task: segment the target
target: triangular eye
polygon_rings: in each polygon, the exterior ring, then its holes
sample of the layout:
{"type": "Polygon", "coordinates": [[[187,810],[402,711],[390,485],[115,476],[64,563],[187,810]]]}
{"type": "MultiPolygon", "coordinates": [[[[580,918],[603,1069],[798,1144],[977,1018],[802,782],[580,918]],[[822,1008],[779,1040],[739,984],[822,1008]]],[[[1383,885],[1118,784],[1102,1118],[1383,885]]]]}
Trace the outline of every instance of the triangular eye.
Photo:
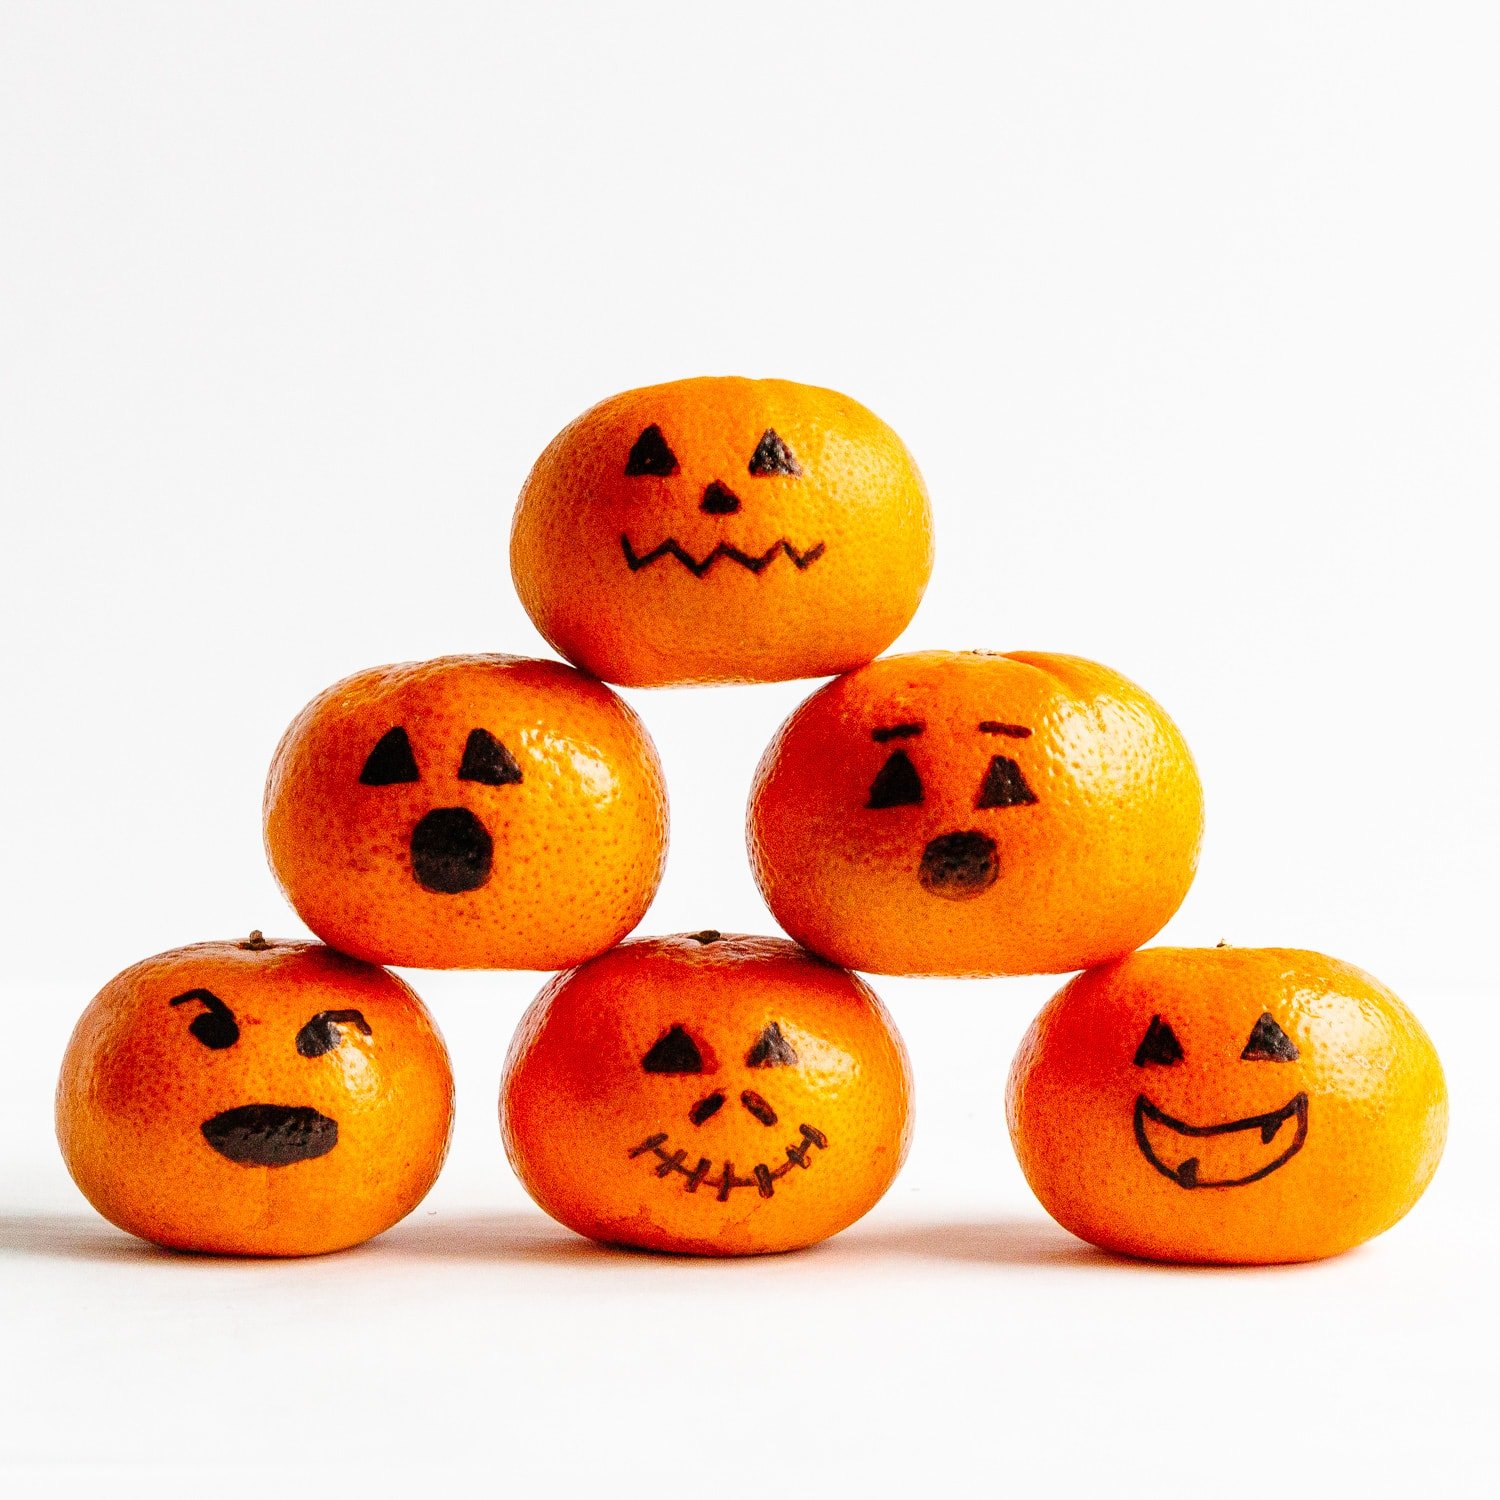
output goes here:
{"type": "Polygon", "coordinates": [[[871,786],[866,808],[877,809],[922,803],[924,794],[922,783],[913,763],[904,751],[897,750],[889,756],[871,786]]]}
{"type": "Polygon", "coordinates": [[[746,1056],[746,1065],[751,1068],[763,1068],[794,1065],[798,1062],[797,1054],[783,1035],[777,1022],[768,1024],[746,1056]]]}
{"type": "Polygon", "coordinates": [[[802,468],[784,441],[774,430],[768,428],[763,434],[748,464],[749,475],[760,477],[772,475],[801,476],[802,468]]]}
{"type": "Polygon", "coordinates": [[[702,1057],[697,1045],[680,1025],[674,1025],[655,1042],[642,1060],[644,1072],[661,1074],[690,1074],[703,1072],[702,1057]]]}
{"type": "Polygon", "coordinates": [[[1134,1066],[1141,1067],[1150,1065],[1169,1066],[1182,1061],[1184,1054],[1180,1043],[1172,1029],[1159,1015],[1154,1015],[1134,1057],[1134,1066]]]}
{"type": "Polygon", "coordinates": [[[665,477],[677,473],[678,461],[667,443],[659,426],[653,423],[642,431],[629,453],[624,472],[628,476],[656,476],[665,477]]]}
{"type": "Polygon", "coordinates": [[[459,772],[459,779],[497,786],[516,784],[522,782],[522,771],[515,759],[502,743],[484,729],[476,728],[468,735],[459,772]]]}
{"type": "Polygon", "coordinates": [[[1241,1056],[1241,1060],[1260,1060],[1293,1061],[1299,1058],[1298,1048],[1267,1011],[1257,1020],[1241,1056]]]}
{"type": "Polygon", "coordinates": [[[976,802],[976,809],[1000,808],[1034,804],[1039,800],[1029,787],[1017,762],[1007,757],[997,755],[992,757],[976,802]]]}
{"type": "Polygon", "coordinates": [[[378,786],[416,782],[421,778],[407,733],[404,728],[398,726],[386,732],[371,750],[358,779],[361,784],[378,786]]]}

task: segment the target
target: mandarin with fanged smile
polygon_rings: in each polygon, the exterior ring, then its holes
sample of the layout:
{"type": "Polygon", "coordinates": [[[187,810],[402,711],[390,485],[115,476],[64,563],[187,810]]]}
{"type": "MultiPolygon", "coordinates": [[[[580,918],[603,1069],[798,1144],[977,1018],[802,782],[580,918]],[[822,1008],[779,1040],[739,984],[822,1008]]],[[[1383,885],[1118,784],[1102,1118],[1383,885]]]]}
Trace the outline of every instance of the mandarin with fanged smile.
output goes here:
{"type": "Polygon", "coordinates": [[[1108,1250],[1161,1260],[1248,1263],[1307,1260],[1339,1253],[1389,1228],[1416,1202],[1436,1167],[1446,1131],[1446,1088],[1432,1043],[1405,1005],[1366,973],[1314,952],[1221,947],[1214,949],[1147,949],[1078,976],[1044,1007],[1018,1051],[1006,1091],[1010,1131],[1025,1173],[1042,1204],[1065,1227],[1108,1250]]]}
{"type": "Polygon", "coordinates": [[[873,1206],[898,1171],[908,1143],[910,1078],[904,1048],[880,1002],[858,978],[783,940],[703,933],[630,942],[551,983],[524,1018],[507,1062],[500,1103],[507,1153],[528,1191],[555,1219],[594,1239],[648,1249],[708,1255],[754,1254],[802,1247],[838,1232],[873,1206]]]}
{"type": "Polygon", "coordinates": [[[920,474],[896,434],[865,408],[836,392],[780,380],[703,377],[626,392],[591,408],[557,436],[537,461],[521,492],[511,535],[512,572],[522,601],[546,639],[570,660],[608,681],[639,687],[692,682],[769,681],[836,673],[867,662],[890,644],[913,615],[932,568],[931,512],[920,474]]]}

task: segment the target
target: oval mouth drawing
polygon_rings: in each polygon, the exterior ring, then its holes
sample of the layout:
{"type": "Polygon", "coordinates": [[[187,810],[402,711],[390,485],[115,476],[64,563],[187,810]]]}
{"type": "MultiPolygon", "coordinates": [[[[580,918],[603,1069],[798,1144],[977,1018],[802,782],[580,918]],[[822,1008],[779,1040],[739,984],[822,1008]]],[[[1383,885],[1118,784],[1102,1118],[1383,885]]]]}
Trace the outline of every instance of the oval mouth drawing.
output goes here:
{"type": "Polygon", "coordinates": [[[722,541],[715,545],[701,561],[696,559],[671,537],[644,553],[636,553],[627,535],[621,534],[622,553],[632,574],[668,556],[674,558],[697,578],[704,578],[721,557],[735,563],[758,576],[783,552],[798,571],[805,571],[825,553],[825,545],[822,541],[801,552],[783,537],[760,554],[751,554],[722,541]]]}
{"type": "Polygon", "coordinates": [[[325,1156],[338,1145],[338,1122],[309,1107],[256,1103],[225,1110],[202,1123],[200,1130],[207,1143],[222,1156],[243,1166],[283,1167],[325,1156]]]}
{"type": "Polygon", "coordinates": [[[1156,1171],[1185,1189],[1240,1187],[1261,1180],[1287,1163],[1303,1147],[1308,1131],[1308,1095],[1302,1091],[1277,1110],[1227,1123],[1194,1126],[1163,1112],[1143,1094],[1134,1102],[1134,1135],[1141,1153],[1156,1171]],[[1272,1145],[1291,1121],[1296,1121],[1291,1140],[1270,1161],[1258,1162],[1257,1139],[1262,1148],[1272,1145]]]}

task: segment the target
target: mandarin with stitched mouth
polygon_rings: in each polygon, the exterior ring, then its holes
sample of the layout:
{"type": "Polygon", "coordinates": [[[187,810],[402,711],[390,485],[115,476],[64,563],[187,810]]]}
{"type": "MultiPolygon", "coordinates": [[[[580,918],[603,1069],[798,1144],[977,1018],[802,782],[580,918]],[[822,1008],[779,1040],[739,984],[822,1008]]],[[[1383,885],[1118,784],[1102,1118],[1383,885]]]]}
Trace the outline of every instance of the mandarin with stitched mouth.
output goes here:
{"type": "Polygon", "coordinates": [[[1447,1130],[1447,1090],[1433,1045],[1411,1012],[1386,987],[1352,966],[1310,951],[1221,947],[1214,949],[1150,948],[1079,975],[1043,1007],[1017,1052],[1007,1086],[1007,1120],[1020,1163],[1041,1204],[1066,1228],[1106,1250],[1156,1260],[1247,1264],[1309,1260],[1337,1254],[1386,1230],[1414,1205],[1436,1169],[1447,1130]]]}
{"type": "Polygon", "coordinates": [[[864,407],[837,392],[780,380],[704,377],[628,391],[596,405],[564,429],[540,456],[523,486],[512,526],[511,560],[515,586],[538,629],[566,658],[607,681],[634,686],[786,679],[837,673],[867,662],[890,644],[913,616],[932,566],[931,514],[921,475],[897,435],[864,407]]]}
{"type": "Polygon", "coordinates": [[[757,882],[776,919],[793,938],[838,963],[876,973],[974,975],[1064,972],[1102,962],[1148,941],[1178,908],[1194,876],[1202,827],[1202,792],[1191,755],[1174,722],[1144,690],[1104,665],[1057,654],[936,651],[886,657],[837,679],[808,698],[776,733],[755,774],[746,830],[757,882]]]}
{"type": "Polygon", "coordinates": [[[57,1088],[57,1134],[68,1169],[95,1209],[120,1228],[165,1247],[228,1255],[305,1256],[349,1247],[385,1230],[412,1210],[433,1185],[447,1150],[452,1120],[452,1076],[442,1039],[422,1003],[405,983],[386,971],[311,942],[266,940],[257,932],[243,942],[202,943],[158,955],[124,971],[102,989],[80,1018],[67,1049],[57,1088]]]}
{"type": "Polygon", "coordinates": [[[554,1218],[591,1239],[645,1249],[712,1256],[760,1254],[804,1247],[838,1232],[870,1209],[897,1175],[910,1139],[910,1074],[903,1043],[880,1002],[864,982],[783,939],[703,933],[631,941],[550,983],[524,1016],[507,1060],[501,1093],[502,1128],[508,1157],[532,1197],[554,1218]]]}

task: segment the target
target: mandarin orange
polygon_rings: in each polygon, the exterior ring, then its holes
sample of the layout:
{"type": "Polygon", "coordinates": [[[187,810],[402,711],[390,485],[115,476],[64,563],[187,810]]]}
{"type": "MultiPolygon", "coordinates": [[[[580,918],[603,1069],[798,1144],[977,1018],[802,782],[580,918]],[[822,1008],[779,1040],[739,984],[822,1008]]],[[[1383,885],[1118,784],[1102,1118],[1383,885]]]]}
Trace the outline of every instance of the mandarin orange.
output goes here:
{"type": "Polygon", "coordinates": [[[511,533],[511,563],[517,593],[540,631],[563,656],[606,680],[632,686],[784,679],[831,674],[864,664],[889,645],[912,618],[932,567],[931,515],[922,477],[898,436],[863,406],[838,392],[779,380],[703,377],[628,391],[597,404],[564,429],[539,457],[522,489],[511,533]]]}
{"type": "Polygon", "coordinates": [[[507,1060],[500,1100],[507,1155],[528,1191],[547,1213],[581,1234],[615,1244],[710,1256],[758,1254],[807,1246],[843,1229],[870,1209],[888,1188],[905,1158],[910,1134],[910,1074],[903,1043],[879,1000],[861,980],[782,939],[703,933],[632,941],[549,983],[523,1018],[507,1060]]]}
{"type": "Polygon", "coordinates": [[[1179,906],[1195,873],[1202,823],[1201,787],[1189,750],[1171,719],[1143,690],[1108,668],[1067,655],[936,651],[884,658],[826,685],[803,703],[777,732],[759,765],[749,803],[748,838],[756,879],[776,919],[794,939],[839,964],[877,973],[971,975],[1069,971],[1125,953],[1153,936],[1179,906]]]}
{"type": "Polygon", "coordinates": [[[1012,1064],[1007,1091],[1007,1120],[1022,1168],[1043,1206],[1070,1231],[1110,1251],[1166,1261],[1244,1263],[1303,1261],[1337,1254],[1388,1229],[1415,1204],[1437,1167],[1446,1135],[1447,1091],[1435,1049],[1415,1017],[1391,991],[1357,968],[1316,953],[1295,950],[1160,948],[1141,951],[1076,977],[1047,1004],[1032,1025],[1012,1064]]]}
{"type": "Polygon", "coordinates": [[[498,655],[449,657],[364,671],[329,688],[304,709],[286,732],[271,765],[264,805],[265,844],[273,870],[297,913],[320,938],[361,959],[404,966],[555,969],[607,950],[639,922],[658,886],[666,851],[667,798],[654,746],[636,715],[607,687],[561,663],[498,655]]]}
{"type": "Polygon", "coordinates": [[[302,1256],[350,1247],[392,1226],[420,1202],[438,1175],[451,1132],[453,1085],[444,1042],[418,997],[396,976],[315,943],[265,940],[255,933],[247,942],[209,942],[162,953],[126,969],[99,992],[78,1023],[64,1057],[57,1090],[56,1129],[67,1167],[90,1202],[116,1226],[166,1247],[234,1255],[302,1256]]]}

